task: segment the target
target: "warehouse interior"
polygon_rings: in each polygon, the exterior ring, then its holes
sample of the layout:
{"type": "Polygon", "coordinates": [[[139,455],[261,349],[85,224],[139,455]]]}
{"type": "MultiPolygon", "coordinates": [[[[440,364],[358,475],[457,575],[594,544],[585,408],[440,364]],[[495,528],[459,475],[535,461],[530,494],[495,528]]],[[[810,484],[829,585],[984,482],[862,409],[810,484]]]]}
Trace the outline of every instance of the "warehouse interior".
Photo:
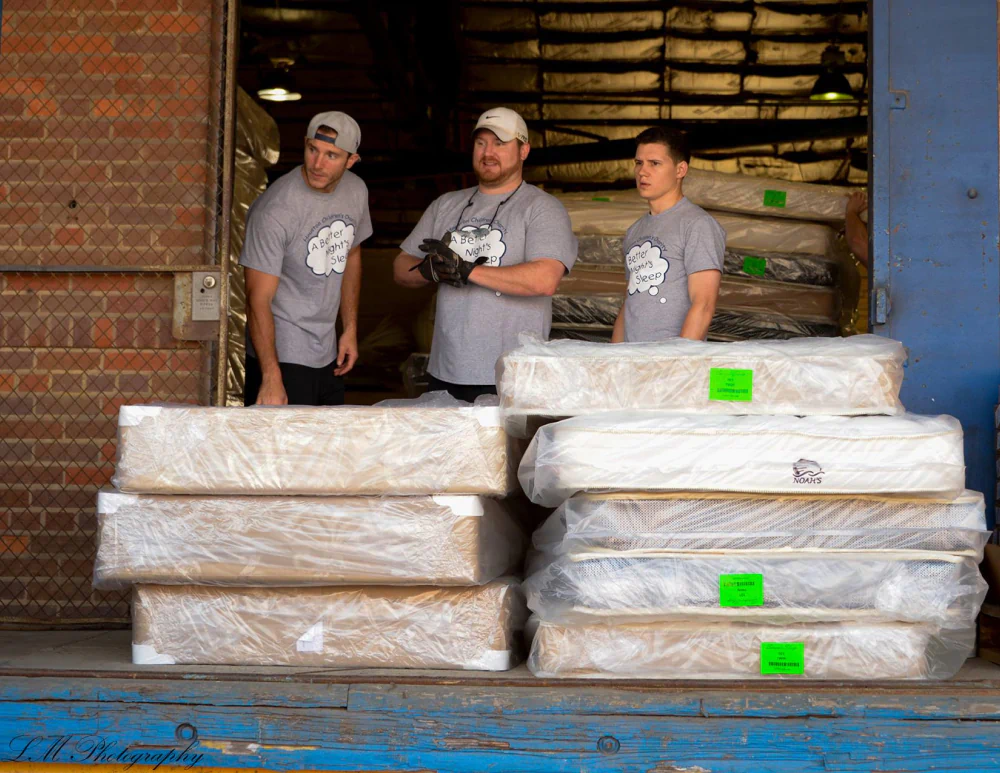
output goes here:
{"type": "MultiPolygon", "coordinates": [[[[662,123],[688,131],[694,153],[692,169],[860,189],[868,183],[868,11],[866,1],[814,2],[807,0],[618,0],[614,2],[519,2],[515,0],[455,0],[432,4],[245,0],[241,6],[238,84],[277,125],[265,161],[256,168],[257,185],[286,173],[301,162],[304,131],[311,116],[325,109],[343,110],[357,119],[362,129],[361,163],[354,169],[368,184],[375,236],[366,244],[359,337],[362,357],[348,382],[349,401],[364,403],[420,389],[411,354],[428,351],[434,301],[428,292],[402,291],[391,283],[390,261],[426,206],[441,193],[474,184],[469,165],[470,131],[482,110],[502,104],[520,111],[529,126],[532,147],[525,178],[553,193],[632,189],[633,138],[644,128],[662,123]],[[841,83],[835,100],[827,84],[841,83]]],[[[841,304],[853,314],[840,328],[865,329],[867,319],[864,268],[849,260],[840,278],[841,304]]],[[[239,405],[242,340],[238,271],[233,273],[235,326],[231,333],[229,402],[239,405]]],[[[582,276],[587,288],[600,289],[604,275],[582,276]]]]}

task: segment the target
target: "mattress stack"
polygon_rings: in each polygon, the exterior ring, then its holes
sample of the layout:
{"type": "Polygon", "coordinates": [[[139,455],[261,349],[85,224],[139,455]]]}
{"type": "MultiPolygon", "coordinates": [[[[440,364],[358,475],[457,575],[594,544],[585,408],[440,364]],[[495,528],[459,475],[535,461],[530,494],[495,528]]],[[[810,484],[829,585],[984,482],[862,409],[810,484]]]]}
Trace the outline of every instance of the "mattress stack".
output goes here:
{"type": "Polygon", "coordinates": [[[519,584],[507,574],[521,566],[525,540],[505,497],[516,489],[517,445],[508,442],[497,408],[473,406],[436,394],[423,399],[373,407],[298,407],[222,408],[182,406],[126,406],[120,410],[115,490],[99,492],[95,586],[103,588],[133,585],[133,659],[135,663],[437,668],[505,670],[517,664],[520,636],[527,614],[519,584]]]}
{"type": "MultiPolygon", "coordinates": [[[[846,258],[836,230],[843,227],[846,193],[834,187],[692,170],[685,180],[684,193],[691,201],[711,211],[727,233],[723,280],[716,312],[709,334],[709,340],[785,339],[795,337],[837,336],[841,319],[839,277],[846,258]]],[[[648,204],[633,190],[572,193],[559,196],[569,213],[579,241],[578,262],[553,299],[553,337],[608,342],[626,287],[622,239],[628,227],[648,211],[648,204]]]]}
{"type": "Polygon", "coordinates": [[[988,536],[982,495],[964,490],[963,437],[955,418],[906,414],[899,400],[904,350],[895,342],[869,335],[847,339],[720,343],[683,341],[611,346],[572,341],[528,342],[504,358],[499,368],[502,403],[509,432],[534,436],[520,467],[521,484],[533,502],[559,508],[536,534],[526,591],[536,625],[528,667],[540,676],[684,679],[810,678],[815,679],[928,679],[954,675],[974,648],[975,620],[987,588],[977,568],[988,536]]]}

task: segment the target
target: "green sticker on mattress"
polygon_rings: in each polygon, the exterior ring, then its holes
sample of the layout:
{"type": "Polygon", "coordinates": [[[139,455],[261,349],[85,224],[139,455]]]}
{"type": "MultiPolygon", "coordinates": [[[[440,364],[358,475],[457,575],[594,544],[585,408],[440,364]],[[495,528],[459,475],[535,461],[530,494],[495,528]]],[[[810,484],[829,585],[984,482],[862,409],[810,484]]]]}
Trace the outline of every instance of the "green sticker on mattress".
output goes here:
{"type": "Polygon", "coordinates": [[[610,202],[612,198],[608,197],[602,197],[594,196],[596,197],[592,197],[592,201],[603,202],[610,202]]]}
{"type": "Polygon", "coordinates": [[[753,398],[753,370],[736,369],[712,368],[710,371],[709,400],[741,402],[751,402],[753,398]]]}
{"type": "Polygon", "coordinates": [[[724,574],[719,576],[720,607],[750,607],[763,606],[764,602],[763,589],[763,574],[724,574]]]}
{"type": "Polygon", "coordinates": [[[804,642],[761,642],[761,667],[760,674],[765,675],[804,675],[804,642]]]}
{"type": "Polygon", "coordinates": [[[754,256],[745,256],[743,262],[742,271],[747,274],[754,276],[765,276],[767,259],[754,256]]]}
{"type": "Polygon", "coordinates": [[[763,197],[763,204],[765,207],[786,208],[787,192],[776,190],[765,190],[763,197]]]}

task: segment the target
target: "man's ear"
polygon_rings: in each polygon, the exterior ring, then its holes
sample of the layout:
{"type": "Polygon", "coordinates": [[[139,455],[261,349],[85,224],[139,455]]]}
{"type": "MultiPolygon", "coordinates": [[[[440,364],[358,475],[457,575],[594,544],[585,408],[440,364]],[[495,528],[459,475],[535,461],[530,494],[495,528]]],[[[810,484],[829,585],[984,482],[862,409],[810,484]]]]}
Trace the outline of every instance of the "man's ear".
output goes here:
{"type": "Polygon", "coordinates": [[[520,146],[519,151],[520,159],[522,162],[525,161],[529,154],[530,150],[530,144],[524,143],[520,146]]]}
{"type": "Polygon", "coordinates": [[[689,166],[688,162],[682,161],[676,165],[677,169],[677,179],[680,180],[684,178],[687,174],[689,170],[689,166]]]}
{"type": "Polygon", "coordinates": [[[355,164],[361,160],[360,155],[356,154],[351,154],[348,159],[346,165],[345,169],[350,169],[355,164]]]}

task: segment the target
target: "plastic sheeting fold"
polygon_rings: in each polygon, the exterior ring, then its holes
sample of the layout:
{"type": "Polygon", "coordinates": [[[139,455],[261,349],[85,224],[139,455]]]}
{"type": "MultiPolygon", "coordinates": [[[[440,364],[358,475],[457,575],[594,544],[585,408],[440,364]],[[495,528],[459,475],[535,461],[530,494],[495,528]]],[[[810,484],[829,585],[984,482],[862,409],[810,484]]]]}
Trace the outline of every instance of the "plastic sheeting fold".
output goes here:
{"type": "Polygon", "coordinates": [[[94,571],[95,587],[122,587],[133,583],[253,586],[285,586],[375,584],[400,585],[481,585],[520,568],[526,537],[509,513],[510,503],[475,496],[397,497],[232,497],[136,495],[107,490],[98,493],[97,512],[98,545],[94,571]]]}
{"type": "Polygon", "coordinates": [[[133,663],[156,663],[255,666],[315,666],[345,668],[443,668],[496,671],[511,669],[518,661],[519,634],[527,614],[517,582],[505,579],[474,588],[395,588],[380,586],[334,588],[220,588],[201,586],[136,585],[133,595],[133,663]]]}

